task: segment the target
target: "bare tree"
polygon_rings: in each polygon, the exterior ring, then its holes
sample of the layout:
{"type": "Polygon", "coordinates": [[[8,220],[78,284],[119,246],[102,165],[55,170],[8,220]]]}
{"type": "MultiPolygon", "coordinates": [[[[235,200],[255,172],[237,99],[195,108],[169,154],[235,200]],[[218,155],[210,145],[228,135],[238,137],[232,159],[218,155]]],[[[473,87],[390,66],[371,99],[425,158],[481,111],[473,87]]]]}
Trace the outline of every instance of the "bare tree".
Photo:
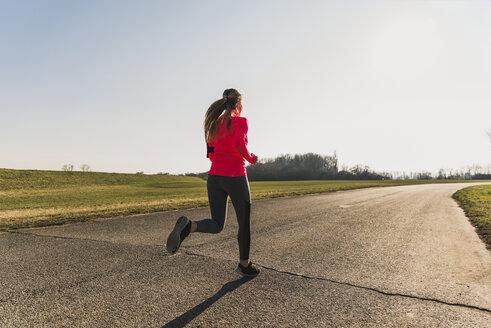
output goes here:
{"type": "Polygon", "coordinates": [[[82,164],[80,167],[80,170],[83,172],[89,172],[91,169],[90,165],[86,164],[82,164]]]}
{"type": "Polygon", "coordinates": [[[66,164],[62,166],[62,170],[68,172],[69,172],[73,171],[74,167],[74,165],[70,164],[66,164]]]}

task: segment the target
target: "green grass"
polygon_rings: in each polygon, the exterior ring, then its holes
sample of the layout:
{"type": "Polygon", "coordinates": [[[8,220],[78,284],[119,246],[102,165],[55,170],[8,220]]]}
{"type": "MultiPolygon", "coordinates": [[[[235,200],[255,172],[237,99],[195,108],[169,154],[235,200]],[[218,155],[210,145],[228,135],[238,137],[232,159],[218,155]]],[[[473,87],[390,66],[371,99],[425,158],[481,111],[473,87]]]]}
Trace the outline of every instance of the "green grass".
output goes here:
{"type": "Polygon", "coordinates": [[[71,172],[0,169],[0,230],[23,227],[48,225],[82,221],[98,218],[143,213],[204,205],[206,201],[206,181],[195,177],[189,177],[162,175],[150,175],[86,172],[71,172]]]}
{"type": "MultiPolygon", "coordinates": [[[[101,218],[203,206],[207,206],[206,181],[195,177],[87,172],[72,172],[0,169],[0,230],[77,222],[101,218]]],[[[401,181],[388,180],[384,181],[291,181],[269,182],[251,182],[252,199],[257,199],[318,193],[362,188],[457,181],[401,181]]]]}
{"type": "Polygon", "coordinates": [[[476,228],[478,234],[485,243],[487,248],[491,250],[491,185],[483,185],[479,186],[475,186],[462,189],[456,192],[453,196],[458,202],[463,209],[470,221],[476,228]]]}

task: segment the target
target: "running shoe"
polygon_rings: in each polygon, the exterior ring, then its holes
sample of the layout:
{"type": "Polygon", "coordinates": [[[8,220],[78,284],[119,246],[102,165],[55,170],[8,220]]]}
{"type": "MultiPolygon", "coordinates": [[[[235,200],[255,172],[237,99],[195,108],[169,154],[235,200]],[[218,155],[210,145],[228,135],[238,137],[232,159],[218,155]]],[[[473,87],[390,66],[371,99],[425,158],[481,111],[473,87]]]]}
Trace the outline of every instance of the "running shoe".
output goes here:
{"type": "Polygon", "coordinates": [[[238,266],[235,271],[239,274],[243,275],[244,276],[257,276],[260,272],[260,270],[251,263],[253,262],[249,262],[249,265],[246,267],[242,266],[239,262],[238,266]]]}
{"type": "Polygon", "coordinates": [[[168,237],[166,245],[167,251],[171,254],[175,254],[178,250],[182,242],[187,236],[190,230],[191,222],[186,216],[181,216],[177,221],[174,228],[168,237]]]}

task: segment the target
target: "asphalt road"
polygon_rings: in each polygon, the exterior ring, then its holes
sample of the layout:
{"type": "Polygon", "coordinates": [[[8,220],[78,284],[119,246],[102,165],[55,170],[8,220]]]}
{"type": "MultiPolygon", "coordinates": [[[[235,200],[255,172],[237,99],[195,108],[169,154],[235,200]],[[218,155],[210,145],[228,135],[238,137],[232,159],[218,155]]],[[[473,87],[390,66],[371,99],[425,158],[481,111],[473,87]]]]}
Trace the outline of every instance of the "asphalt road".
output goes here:
{"type": "Polygon", "coordinates": [[[0,327],[9,327],[239,327],[491,327],[491,255],[451,196],[457,190],[470,184],[432,184],[426,185],[378,188],[255,201],[252,208],[252,239],[251,258],[263,271],[254,279],[242,279],[234,272],[238,256],[235,215],[231,205],[225,229],[218,235],[192,234],[175,256],[167,256],[164,243],[178,216],[185,215],[194,220],[210,216],[207,208],[165,212],[43,228],[25,229],[0,235],[0,327]]]}

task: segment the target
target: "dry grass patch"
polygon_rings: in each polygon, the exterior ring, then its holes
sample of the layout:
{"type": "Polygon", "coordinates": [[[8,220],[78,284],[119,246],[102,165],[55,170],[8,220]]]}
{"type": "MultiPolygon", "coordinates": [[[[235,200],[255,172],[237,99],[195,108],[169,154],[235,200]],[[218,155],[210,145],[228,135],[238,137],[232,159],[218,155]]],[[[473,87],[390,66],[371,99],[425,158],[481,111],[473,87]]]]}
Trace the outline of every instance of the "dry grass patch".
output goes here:
{"type": "Polygon", "coordinates": [[[208,200],[204,196],[191,199],[164,199],[156,201],[103,205],[98,205],[86,207],[43,208],[33,209],[24,209],[0,211],[0,230],[12,229],[28,227],[54,225],[73,222],[81,222],[93,219],[154,212],[196,207],[207,205],[208,200]]]}

